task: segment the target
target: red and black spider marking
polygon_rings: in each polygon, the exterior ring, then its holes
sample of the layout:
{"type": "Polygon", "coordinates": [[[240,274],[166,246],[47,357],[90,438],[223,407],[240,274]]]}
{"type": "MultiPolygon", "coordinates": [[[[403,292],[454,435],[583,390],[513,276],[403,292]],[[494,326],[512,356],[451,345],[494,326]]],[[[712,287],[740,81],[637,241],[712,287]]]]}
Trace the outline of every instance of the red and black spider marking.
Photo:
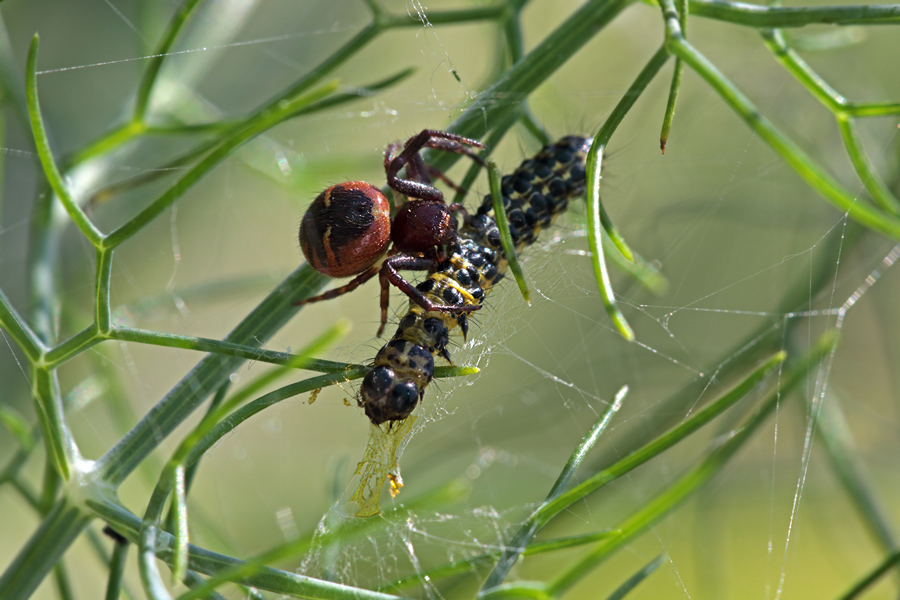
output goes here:
{"type": "Polygon", "coordinates": [[[319,271],[332,277],[345,277],[358,274],[369,269],[383,256],[391,242],[390,234],[391,230],[390,205],[387,199],[378,188],[366,182],[354,181],[335,185],[325,190],[313,201],[301,222],[299,234],[301,248],[308,261],[319,271]]]}
{"type": "MultiPolygon", "coordinates": [[[[508,264],[501,246],[500,233],[493,216],[492,198],[487,195],[476,215],[470,218],[448,243],[446,258],[431,268],[428,277],[415,288],[433,304],[446,308],[436,311],[413,299],[393,338],[380,350],[362,383],[359,401],[373,424],[401,420],[409,416],[422,397],[433,376],[435,355],[451,360],[447,349],[450,331],[458,325],[465,338],[468,330],[467,315],[460,309],[481,307],[486,293],[503,277],[508,264]]],[[[584,192],[586,155],[592,140],[578,136],[569,136],[543,148],[535,157],[524,161],[514,173],[502,179],[503,204],[508,218],[512,239],[517,250],[535,241],[540,230],[550,225],[556,216],[567,208],[569,200],[584,192]]]]}
{"type": "Polygon", "coordinates": [[[444,248],[456,238],[458,224],[452,213],[462,208],[458,205],[445,205],[442,192],[430,184],[435,176],[458,190],[439,170],[426,164],[419,153],[425,147],[471,156],[477,163],[484,164],[471,148],[484,148],[480,142],[442,131],[424,130],[407,141],[398,155],[396,143],[389,145],[385,153],[384,164],[388,186],[410,198],[398,211],[391,222],[388,201],[377,187],[365,182],[346,182],[328,188],[313,201],[303,218],[299,231],[300,245],[309,263],[322,273],[335,277],[357,276],[347,284],[298,303],[303,304],[333,298],[351,291],[378,274],[381,286],[381,324],[378,335],[382,333],[387,319],[390,283],[395,285],[423,308],[433,312],[467,312],[479,309],[480,305],[451,306],[445,303],[436,303],[400,276],[400,270],[432,270],[446,258],[444,248]],[[392,247],[386,258],[382,259],[391,243],[392,247]],[[405,179],[397,174],[405,168],[405,179]]]}

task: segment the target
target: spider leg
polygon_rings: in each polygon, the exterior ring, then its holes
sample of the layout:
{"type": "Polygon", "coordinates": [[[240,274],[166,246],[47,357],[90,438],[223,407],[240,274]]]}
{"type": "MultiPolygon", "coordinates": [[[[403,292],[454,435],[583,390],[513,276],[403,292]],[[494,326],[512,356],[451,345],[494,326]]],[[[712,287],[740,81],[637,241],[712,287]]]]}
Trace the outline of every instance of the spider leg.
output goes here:
{"type": "Polygon", "coordinates": [[[384,154],[384,167],[386,174],[390,166],[396,155],[399,145],[395,143],[390,143],[387,147],[384,154]]]}
{"type": "Polygon", "coordinates": [[[316,296],[300,301],[294,303],[294,306],[299,306],[315,302],[331,299],[343,295],[352,291],[375,276],[381,268],[381,265],[376,264],[360,274],[346,284],[328,291],[316,296]]]}
{"type": "Polygon", "coordinates": [[[443,182],[455,192],[463,196],[467,193],[467,190],[456,184],[451,180],[439,169],[431,165],[426,165],[427,174],[433,179],[437,179],[443,182]]]}
{"type": "Polygon", "coordinates": [[[485,168],[486,163],[472,148],[484,149],[485,146],[478,141],[446,133],[448,132],[431,132],[441,134],[441,137],[433,136],[425,145],[426,147],[451,152],[468,156],[475,162],[485,168]],[[453,137],[447,138],[442,136],[449,135],[453,137]]]}
{"type": "MultiPolygon", "coordinates": [[[[385,156],[385,169],[388,185],[393,189],[409,197],[443,202],[443,194],[436,188],[432,186],[430,176],[440,172],[436,170],[431,170],[425,164],[419,152],[426,147],[467,155],[480,164],[485,164],[470,147],[484,148],[480,142],[446,132],[427,129],[408,139],[399,155],[394,156],[396,145],[389,146],[385,156]],[[398,172],[406,166],[406,178],[397,177],[398,172]]],[[[447,182],[441,173],[438,177],[447,182]]]]}
{"type": "Polygon", "coordinates": [[[400,275],[399,270],[430,270],[440,263],[438,259],[399,254],[388,257],[380,268],[379,277],[381,285],[381,313],[382,322],[378,332],[380,337],[386,325],[389,302],[389,285],[393,284],[404,293],[414,302],[426,310],[434,312],[467,313],[480,309],[482,305],[456,305],[438,304],[431,301],[419,290],[400,275]]]}

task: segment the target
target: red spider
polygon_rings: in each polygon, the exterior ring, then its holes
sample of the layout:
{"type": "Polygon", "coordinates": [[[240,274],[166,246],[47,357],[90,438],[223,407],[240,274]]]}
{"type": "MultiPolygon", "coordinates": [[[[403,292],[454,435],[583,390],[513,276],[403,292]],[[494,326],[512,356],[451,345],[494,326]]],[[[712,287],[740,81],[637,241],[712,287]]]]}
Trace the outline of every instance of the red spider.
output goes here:
{"type": "Polygon", "coordinates": [[[385,151],[384,164],[388,186],[410,199],[397,212],[391,222],[389,202],[377,187],[367,182],[354,181],[338,184],[327,189],[314,200],[303,217],[299,231],[300,246],[309,263],[321,273],[334,277],[357,276],[344,285],[298,303],[299,305],[333,298],[352,291],[379,273],[381,289],[381,324],[377,334],[382,335],[387,319],[391,283],[428,311],[463,313],[479,309],[480,305],[458,306],[434,303],[399,274],[399,270],[431,270],[447,257],[443,247],[456,236],[458,224],[452,212],[466,213],[460,204],[447,205],[440,190],[432,186],[432,176],[441,179],[457,192],[462,191],[435,168],[426,164],[419,153],[425,147],[467,155],[484,167],[484,162],[471,148],[485,148],[480,142],[443,131],[425,130],[405,142],[401,152],[395,156],[398,144],[390,144],[385,151]],[[397,177],[405,166],[405,178],[397,177]],[[382,259],[391,243],[392,247],[386,258],[382,259]]]}

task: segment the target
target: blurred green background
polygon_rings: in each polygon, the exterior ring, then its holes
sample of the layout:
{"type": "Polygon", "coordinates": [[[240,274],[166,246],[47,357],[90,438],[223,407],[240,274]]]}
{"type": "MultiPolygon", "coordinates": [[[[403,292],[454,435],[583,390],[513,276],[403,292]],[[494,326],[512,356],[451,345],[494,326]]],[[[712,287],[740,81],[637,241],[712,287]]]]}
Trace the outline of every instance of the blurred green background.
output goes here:
{"type": "MultiPolygon", "coordinates": [[[[894,245],[879,235],[867,234],[853,247],[840,241],[849,221],[812,191],[693,73],[687,70],[666,155],[657,149],[671,63],[649,87],[613,138],[603,183],[604,203],[632,248],[659,266],[670,287],[658,297],[613,268],[613,285],[639,342],[630,345],[612,329],[599,298],[586,250],[584,208],[579,204],[523,256],[534,298],[529,308],[510,282],[495,290],[477,315],[467,345],[455,338],[454,360],[483,368],[479,376],[434,382],[419,413],[424,425],[403,454],[404,502],[458,476],[471,480],[472,494],[463,503],[421,513],[381,535],[283,567],[364,587],[496,546],[547,492],[575,445],[623,384],[631,388],[623,408],[589,460],[592,470],[622,455],[663,421],[675,424],[713,396],[701,393],[679,407],[663,401],[688,382],[713,375],[756,328],[791,326],[781,347],[803,353],[837,318],[831,311],[848,301],[894,245]],[[786,315],[778,304],[789,289],[808,287],[821,264],[833,271],[823,289],[808,292],[803,314],[786,315]]],[[[383,146],[427,128],[444,129],[496,77],[501,49],[496,24],[406,28],[383,35],[337,72],[344,85],[365,85],[412,66],[416,73],[396,87],[312,118],[296,118],[244,147],[114,255],[112,298],[117,320],[147,329],[220,339],[301,261],[295,230],[308,203],[327,185],[354,178],[381,183],[383,146]]],[[[633,592],[633,598],[835,598],[884,556],[835,479],[802,398],[794,397],[712,484],[575,588],[569,597],[602,598],[653,557],[667,552],[668,563],[633,592]]],[[[343,514],[369,425],[355,403],[356,383],[323,391],[313,406],[303,396],[278,404],[236,430],[204,459],[190,502],[196,544],[246,557],[315,527],[326,513],[343,514]]],[[[63,158],[123,118],[146,59],[175,5],[153,2],[8,0],[0,6],[14,61],[10,79],[21,85],[30,36],[41,33],[39,96],[54,152],[63,158]]],[[[369,21],[363,2],[209,2],[165,64],[173,97],[192,97],[197,114],[241,115],[319,63],[369,21]]],[[[802,391],[844,411],[858,462],[891,523],[900,519],[897,272],[888,268],[840,322],[841,344],[815,386],[802,391]]],[[[60,369],[63,391],[74,403],[71,425],[86,457],[98,458],[202,357],[193,352],[108,341],[60,369]]],[[[663,38],[658,8],[636,4],[605,29],[531,97],[531,109],[552,136],[595,132],[663,38]]],[[[770,117],[850,189],[862,193],[831,116],[774,60],[756,33],[745,28],[693,18],[689,38],[770,117]]],[[[802,54],[835,88],[856,101],[900,100],[897,60],[900,38],[893,27],[819,28],[796,30],[790,39],[798,46],[827,46],[802,54]]],[[[0,212],[0,285],[21,313],[30,312],[25,269],[32,206],[42,176],[30,135],[9,101],[5,109],[2,208],[0,212]]],[[[731,422],[720,422],[553,522],[547,538],[608,529],[685,470],[731,422]]],[[[301,347],[341,316],[350,318],[354,330],[324,358],[362,363],[377,352],[378,292],[374,282],[343,298],[307,307],[266,346],[284,352],[301,347]]],[[[57,327],[65,337],[91,319],[93,251],[73,227],[64,240],[57,327]]],[[[0,488],[0,567],[9,562],[40,521],[8,486],[0,488]]],[[[179,138],[160,138],[120,155],[101,181],[82,180],[89,190],[162,165],[182,147],[179,138]]],[[[898,193],[897,118],[861,122],[867,152],[879,171],[898,193]]],[[[0,399],[36,423],[20,356],[7,336],[0,350],[0,399]]],[[[522,15],[527,50],[578,7],[578,3],[533,0],[522,15]]],[[[120,491],[124,504],[140,515],[160,467],[181,437],[178,431],[120,491]]],[[[162,188],[152,185],[94,206],[90,214],[105,232],[122,223],[162,188]]],[[[68,552],[77,598],[100,597],[105,572],[80,541],[68,552]]],[[[511,169],[540,146],[522,129],[513,129],[494,154],[502,169],[511,169]]],[[[527,559],[516,571],[522,579],[546,579],[582,549],[527,559]]],[[[386,2],[395,14],[466,7],[466,2],[386,2]]],[[[37,452],[26,469],[28,482],[39,487],[43,454],[37,452]]],[[[446,597],[463,597],[475,590],[472,578],[440,591],[446,597]]],[[[896,598],[896,577],[878,584],[871,598],[896,598]]],[[[13,454],[13,437],[1,430],[0,460],[13,454]]],[[[249,363],[234,379],[249,380],[267,367],[249,363]]],[[[488,191],[482,176],[468,201],[488,191]]],[[[54,597],[47,581],[36,597],[54,597]]],[[[395,291],[392,310],[406,306],[395,291]]],[[[459,181],[468,164],[449,173],[459,181]]],[[[139,588],[133,563],[127,577],[139,588]]]]}

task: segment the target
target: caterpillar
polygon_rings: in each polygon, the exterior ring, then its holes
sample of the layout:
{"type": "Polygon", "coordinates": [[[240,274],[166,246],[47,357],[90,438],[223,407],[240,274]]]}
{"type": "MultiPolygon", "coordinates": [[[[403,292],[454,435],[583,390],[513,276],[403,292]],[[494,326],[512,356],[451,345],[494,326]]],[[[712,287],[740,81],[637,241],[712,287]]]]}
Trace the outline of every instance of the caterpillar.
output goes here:
{"type": "MultiPolygon", "coordinates": [[[[430,311],[411,299],[406,315],[400,321],[396,333],[378,352],[362,383],[358,402],[374,425],[406,419],[423,398],[425,390],[433,378],[436,355],[451,361],[447,347],[451,331],[458,326],[465,340],[469,326],[467,312],[430,311]]],[[[543,148],[534,157],[524,160],[513,174],[502,177],[501,189],[511,237],[517,251],[535,241],[540,231],[552,224],[556,216],[566,209],[570,200],[584,192],[586,158],[592,139],[580,136],[568,136],[543,148]]],[[[489,193],[483,200],[475,215],[466,217],[464,224],[448,242],[446,256],[415,288],[436,305],[458,307],[468,311],[481,306],[487,293],[504,277],[508,262],[501,246],[500,232],[494,217],[492,197],[489,193]]]]}

